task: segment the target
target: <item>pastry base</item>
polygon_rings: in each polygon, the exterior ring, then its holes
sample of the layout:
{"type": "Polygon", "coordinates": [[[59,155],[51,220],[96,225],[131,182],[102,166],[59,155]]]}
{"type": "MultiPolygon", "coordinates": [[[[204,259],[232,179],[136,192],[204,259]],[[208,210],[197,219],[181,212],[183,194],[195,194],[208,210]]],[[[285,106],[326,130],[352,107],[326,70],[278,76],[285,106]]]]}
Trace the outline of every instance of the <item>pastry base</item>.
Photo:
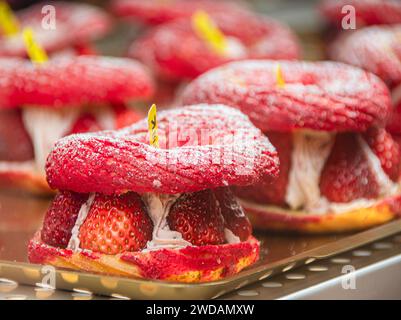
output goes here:
{"type": "Polygon", "coordinates": [[[140,252],[128,252],[116,255],[109,255],[85,251],[75,252],[69,249],[61,249],[50,246],[42,242],[39,230],[29,244],[28,253],[30,262],[34,263],[50,265],[57,267],[118,276],[134,277],[190,283],[216,281],[237,273],[246,267],[256,262],[259,257],[259,241],[251,236],[247,241],[235,244],[211,245],[199,247],[188,247],[180,249],[162,249],[154,251],[140,252]]]}
{"type": "Polygon", "coordinates": [[[361,230],[387,222],[401,215],[401,195],[397,195],[378,200],[375,204],[369,207],[354,209],[341,213],[312,214],[300,211],[296,211],[288,210],[275,206],[262,205],[248,202],[244,200],[239,200],[252,223],[255,228],[262,230],[289,231],[304,233],[334,233],[347,232],[361,230]]]}

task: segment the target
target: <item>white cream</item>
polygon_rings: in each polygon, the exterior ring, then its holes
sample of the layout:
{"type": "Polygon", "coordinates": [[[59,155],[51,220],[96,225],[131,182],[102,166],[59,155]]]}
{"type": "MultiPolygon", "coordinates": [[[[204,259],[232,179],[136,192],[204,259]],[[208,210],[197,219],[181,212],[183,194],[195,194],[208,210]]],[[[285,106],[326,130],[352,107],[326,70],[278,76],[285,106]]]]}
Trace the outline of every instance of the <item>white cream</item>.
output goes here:
{"type": "Polygon", "coordinates": [[[167,221],[167,217],[171,207],[181,194],[172,195],[151,193],[145,193],[142,198],[147,206],[149,216],[153,220],[154,227],[152,235],[152,240],[148,242],[145,250],[155,250],[163,248],[180,248],[188,246],[191,246],[191,243],[183,239],[180,232],[170,230],[167,221]]]}
{"type": "Polygon", "coordinates": [[[89,195],[88,199],[81,207],[78,214],[77,219],[73,228],[72,227],[71,236],[67,248],[73,250],[74,252],[81,251],[80,247],[79,232],[82,225],[84,223],[89,212],[95,197],[95,193],[93,193],[89,195]]]}
{"type": "Polygon", "coordinates": [[[321,172],[334,142],[334,135],[327,133],[321,133],[299,132],[293,134],[293,149],[291,158],[292,164],[289,175],[289,180],[286,192],[286,203],[294,210],[302,207],[308,210],[318,205],[320,198],[320,193],[319,182],[321,172]]]}
{"type": "Polygon", "coordinates": [[[239,237],[235,235],[232,231],[227,228],[224,229],[225,238],[227,243],[230,244],[240,243],[241,241],[239,237]]]}
{"type": "Polygon", "coordinates": [[[22,172],[26,172],[30,173],[35,171],[36,166],[34,161],[32,160],[30,161],[22,161],[18,162],[8,161],[0,161],[0,172],[11,172],[15,171],[22,172]]]}
{"type": "MultiPolygon", "coordinates": [[[[321,195],[319,185],[321,172],[333,146],[334,140],[334,136],[327,134],[311,134],[308,132],[301,132],[294,134],[293,143],[292,164],[289,175],[289,181],[286,192],[286,201],[292,210],[302,210],[303,213],[320,214],[326,214],[327,212],[340,213],[359,208],[365,208],[374,204],[376,200],[360,198],[347,203],[333,203],[321,195]]],[[[359,134],[357,140],[366,156],[369,166],[374,173],[380,189],[380,197],[396,194],[400,189],[399,185],[391,180],[383,170],[379,159],[373,152],[362,137],[359,134]]]]}
{"type": "Polygon", "coordinates": [[[226,41],[227,45],[224,55],[229,58],[236,59],[240,59],[246,57],[247,53],[247,49],[246,48],[239,39],[232,37],[226,37],[226,41]]]}
{"type": "Polygon", "coordinates": [[[47,156],[51,150],[55,142],[66,134],[68,133],[79,114],[79,109],[75,108],[69,108],[57,109],[34,107],[25,107],[22,112],[22,117],[24,125],[31,139],[33,145],[35,158],[36,170],[43,173],[47,156]]]}

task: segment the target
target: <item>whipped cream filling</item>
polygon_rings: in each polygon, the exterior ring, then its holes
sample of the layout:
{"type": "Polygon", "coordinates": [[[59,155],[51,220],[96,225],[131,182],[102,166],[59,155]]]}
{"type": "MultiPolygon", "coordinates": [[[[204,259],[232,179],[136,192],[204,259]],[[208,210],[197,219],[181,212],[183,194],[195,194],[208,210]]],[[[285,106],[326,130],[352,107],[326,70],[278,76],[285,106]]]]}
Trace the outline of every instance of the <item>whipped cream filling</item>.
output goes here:
{"type": "Polygon", "coordinates": [[[148,209],[148,213],[153,222],[154,226],[152,237],[152,240],[147,243],[145,250],[155,250],[163,248],[180,248],[193,245],[191,243],[183,239],[180,232],[170,230],[167,221],[167,217],[171,207],[178,198],[179,198],[180,194],[169,195],[167,194],[145,193],[142,197],[148,209]]]}
{"type": "Polygon", "coordinates": [[[227,242],[227,243],[232,244],[239,243],[241,242],[240,238],[233,233],[230,229],[226,228],[224,230],[225,238],[227,242]]]}
{"type": "MultiPolygon", "coordinates": [[[[374,204],[378,200],[372,199],[357,199],[347,203],[333,203],[321,195],[319,185],[321,172],[333,146],[335,136],[327,133],[298,132],[294,134],[293,141],[292,164],[289,175],[289,181],[286,192],[286,201],[292,210],[296,210],[300,209],[312,214],[326,214],[327,212],[340,213],[355,209],[368,207],[374,204]]],[[[370,148],[364,139],[358,134],[358,142],[366,156],[369,166],[374,173],[380,189],[380,197],[396,194],[400,190],[399,185],[391,180],[384,171],[382,167],[379,159],[370,148]]]]}
{"type": "Polygon", "coordinates": [[[227,45],[223,56],[234,59],[238,59],[245,58],[247,54],[247,49],[243,43],[238,39],[234,37],[228,37],[230,36],[226,37],[226,43],[227,45]]]}
{"type": "Polygon", "coordinates": [[[298,209],[302,207],[309,211],[318,205],[321,198],[319,185],[320,175],[324,165],[330,153],[335,138],[332,134],[324,132],[298,132],[293,134],[293,149],[291,157],[292,164],[289,175],[289,180],[286,192],[286,201],[290,208],[294,210],[298,209]]]}
{"type": "MultiPolygon", "coordinates": [[[[34,172],[44,174],[45,162],[55,142],[69,133],[75,123],[82,112],[82,108],[76,107],[57,109],[45,108],[37,106],[30,106],[22,109],[22,120],[33,145],[34,151],[34,159],[29,161],[20,162],[8,161],[0,161],[0,171],[13,171],[34,172]]],[[[94,115],[102,130],[107,130],[114,129],[115,125],[115,114],[111,108],[106,106],[101,108],[91,110],[90,113],[94,115]]]]}
{"type": "Polygon", "coordinates": [[[25,127],[31,139],[33,145],[35,158],[36,170],[44,173],[44,169],[47,156],[51,150],[55,142],[66,134],[76,120],[79,114],[79,110],[75,108],[52,109],[48,108],[32,107],[23,108],[22,115],[22,119],[25,127]]]}
{"type": "Polygon", "coordinates": [[[12,172],[14,171],[31,173],[31,172],[35,171],[36,167],[35,161],[33,160],[29,160],[31,161],[22,161],[18,162],[8,161],[0,161],[0,172],[12,172]]]}
{"type": "Polygon", "coordinates": [[[88,198],[88,199],[81,207],[79,211],[77,219],[73,228],[71,232],[71,237],[67,246],[67,249],[70,249],[74,251],[74,252],[81,251],[80,247],[79,232],[82,225],[85,221],[93,202],[95,198],[95,193],[91,193],[88,198]]]}

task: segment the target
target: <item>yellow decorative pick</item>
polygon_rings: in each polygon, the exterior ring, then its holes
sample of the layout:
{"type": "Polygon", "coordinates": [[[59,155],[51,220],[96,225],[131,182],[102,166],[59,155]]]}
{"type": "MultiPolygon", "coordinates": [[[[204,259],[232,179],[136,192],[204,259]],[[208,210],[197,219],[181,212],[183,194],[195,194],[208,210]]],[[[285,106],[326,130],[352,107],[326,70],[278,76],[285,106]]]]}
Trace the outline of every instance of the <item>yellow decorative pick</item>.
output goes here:
{"type": "Polygon", "coordinates": [[[208,44],[217,54],[224,55],[226,51],[227,47],[227,42],[225,36],[206,12],[199,10],[192,15],[192,26],[196,34],[208,44]]]}
{"type": "Polygon", "coordinates": [[[18,33],[19,31],[19,24],[17,19],[6,1],[0,1],[0,27],[3,33],[7,36],[12,36],[18,33]]]}
{"type": "Polygon", "coordinates": [[[154,147],[159,148],[159,138],[158,134],[157,113],[157,109],[155,104],[153,104],[149,110],[148,115],[148,125],[149,137],[150,145],[154,147]]]}
{"type": "Polygon", "coordinates": [[[282,73],[281,66],[279,63],[276,67],[276,82],[278,87],[282,89],[283,88],[285,87],[285,83],[286,84],[282,73]]]}
{"type": "Polygon", "coordinates": [[[48,57],[45,50],[35,41],[34,33],[32,29],[30,28],[24,28],[22,33],[24,42],[25,44],[28,55],[32,63],[38,64],[42,64],[48,61],[48,57]]]}

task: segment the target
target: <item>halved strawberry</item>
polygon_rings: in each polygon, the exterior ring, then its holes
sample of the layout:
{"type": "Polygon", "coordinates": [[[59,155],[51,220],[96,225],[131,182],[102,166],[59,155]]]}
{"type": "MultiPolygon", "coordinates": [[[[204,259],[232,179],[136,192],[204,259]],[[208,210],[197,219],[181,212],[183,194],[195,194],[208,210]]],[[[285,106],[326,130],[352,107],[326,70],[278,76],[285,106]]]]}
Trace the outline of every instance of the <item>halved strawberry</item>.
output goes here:
{"type": "Polygon", "coordinates": [[[148,241],[152,240],[153,223],[146,211],[145,205],[139,195],[133,192],[130,192],[119,196],[115,195],[110,196],[97,194],[93,202],[85,221],[81,226],[79,236],[81,248],[111,255],[129,251],[129,252],[138,251],[144,248],[148,241]]]}
{"type": "Polygon", "coordinates": [[[181,233],[184,239],[197,246],[222,244],[225,242],[224,229],[224,220],[221,214],[221,211],[214,193],[210,190],[199,191],[199,192],[183,194],[171,207],[167,220],[170,229],[181,233]]]}
{"type": "Polygon", "coordinates": [[[370,168],[365,154],[359,142],[356,134],[350,133],[342,133],[337,135],[333,148],[323,168],[320,180],[320,188],[321,192],[329,201],[336,202],[348,202],[360,198],[364,198],[368,199],[377,197],[379,193],[379,187],[374,174],[370,168]]]}
{"type": "Polygon", "coordinates": [[[370,128],[364,135],[364,137],[369,146],[379,159],[382,167],[385,173],[389,176],[392,181],[397,181],[400,175],[401,163],[401,151],[400,147],[396,141],[392,137],[384,128],[370,128]]]}
{"type": "Polygon", "coordinates": [[[67,191],[62,191],[57,194],[46,213],[43,224],[43,227],[41,233],[41,239],[49,245],[62,248],[66,248],[71,237],[71,231],[74,226],[80,209],[87,199],[89,195],[85,194],[81,194],[67,191]]]}
{"type": "Polygon", "coordinates": [[[291,165],[292,143],[292,135],[288,133],[268,132],[266,134],[271,142],[278,152],[280,164],[280,171],[279,176],[276,180],[270,177],[263,178],[260,182],[248,187],[233,188],[235,194],[241,198],[252,200],[258,203],[267,204],[267,203],[281,206],[285,206],[285,198],[289,175],[291,165]]]}
{"type": "Polygon", "coordinates": [[[80,115],[74,124],[69,134],[85,133],[90,132],[94,132],[99,131],[102,129],[94,115],[89,113],[82,113],[84,114],[80,115]]]}
{"type": "Polygon", "coordinates": [[[12,110],[0,110],[0,161],[21,161],[32,160],[34,157],[32,142],[24,126],[21,115],[21,111],[16,109],[12,110]]]}
{"type": "Polygon", "coordinates": [[[252,228],[251,224],[249,220],[246,216],[241,206],[230,189],[226,187],[227,188],[219,188],[215,190],[215,195],[219,203],[221,209],[221,213],[224,219],[224,226],[237,236],[242,241],[246,241],[252,233],[252,228]]]}

